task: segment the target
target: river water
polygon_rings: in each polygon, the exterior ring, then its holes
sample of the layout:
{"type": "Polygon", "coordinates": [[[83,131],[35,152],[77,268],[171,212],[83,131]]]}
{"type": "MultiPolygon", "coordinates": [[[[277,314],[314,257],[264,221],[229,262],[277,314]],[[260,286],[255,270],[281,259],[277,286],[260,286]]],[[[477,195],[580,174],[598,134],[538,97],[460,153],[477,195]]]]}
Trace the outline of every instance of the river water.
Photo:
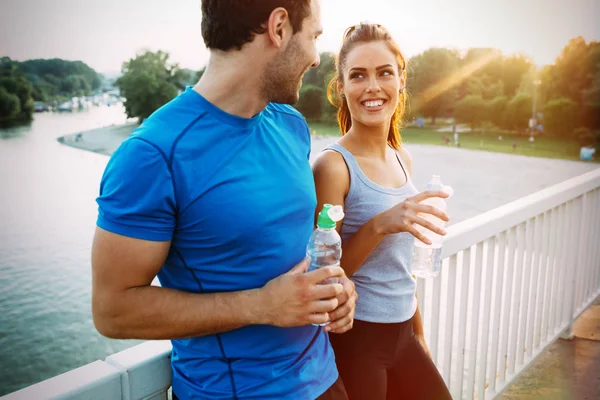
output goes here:
{"type": "Polygon", "coordinates": [[[108,160],[106,156],[72,148],[59,144],[56,139],[63,135],[114,124],[121,124],[127,120],[122,106],[94,107],[82,112],[36,114],[33,122],[27,126],[0,130],[0,396],[96,360],[136,344],[134,341],[116,341],[99,336],[93,325],[91,315],[91,281],[90,252],[97,211],[95,200],[98,192],[100,178],[108,160]]]}

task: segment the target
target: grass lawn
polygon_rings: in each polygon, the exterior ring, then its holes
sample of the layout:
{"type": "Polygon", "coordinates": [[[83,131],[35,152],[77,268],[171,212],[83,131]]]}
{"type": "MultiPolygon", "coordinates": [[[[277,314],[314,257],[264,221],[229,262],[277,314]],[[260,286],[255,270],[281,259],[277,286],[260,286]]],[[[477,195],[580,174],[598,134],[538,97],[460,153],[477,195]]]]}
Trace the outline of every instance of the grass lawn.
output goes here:
{"type": "MultiPolygon", "coordinates": [[[[529,137],[512,133],[502,133],[503,141],[498,140],[498,133],[484,133],[475,131],[460,133],[460,144],[461,148],[522,155],[527,156],[579,160],[580,145],[575,141],[546,137],[537,137],[533,143],[529,143],[529,137]],[[512,143],[516,141],[516,151],[512,147],[512,143]]],[[[402,130],[403,141],[408,144],[420,144],[446,146],[454,146],[451,132],[437,132],[435,128],[428,127],[424,128],[410,127],[402,130]],[[445,135],[452,140],[448,145],[444,144],[442,139],[445,135]]],[[[339,136],[339,128],[335,125],[311,122],[310,127],[313,134],[321,136],[339,136]]],[[[600,154],[597,153],[595,162],[599,162],[600,154]]]]}

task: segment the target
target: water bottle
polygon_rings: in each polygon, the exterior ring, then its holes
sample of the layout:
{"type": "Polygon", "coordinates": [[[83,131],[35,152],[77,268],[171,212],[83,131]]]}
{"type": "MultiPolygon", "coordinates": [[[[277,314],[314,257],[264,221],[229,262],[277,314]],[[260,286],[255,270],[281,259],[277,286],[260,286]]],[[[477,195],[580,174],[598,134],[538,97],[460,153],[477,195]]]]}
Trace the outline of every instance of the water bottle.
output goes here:
{"type": "MultiPolygon", "coordinates": [[[[441,268],[441,256],[443,240],[443,236],[439,235],[420,225],[414,225],[418,231],[431,240],[432,244],[428,245],[415,238],[413,256],[411,269],[413,274],[421,278],[432,278],[437,276],[441,268]]],[[[443,185],[439,175],[433,175],[431,179],[427,185],[426,190],[442,190],[452,195],[452,187],[443,185]]],[[[445,200],[438,197],[432,197],[421,202],[421,204],[434,206],[444,212],[447,208],[445,200]]],[[[436,226],[443,228],[446,222],[431,214],[420,214],[421,217],[431,222],[436,226]]]]}
{"type": "MultiPolygon", "coordinates": [[[[345,217],[341,206],[334,206],[330,204],[325,204],[318,216],[317,221],[317,229],[313,231],[307,246],[307,255],[311,261],[310,270],[316,269],[329,266],[339,266],[342,255],[341,237],[336,230],[336,223],[345,217]]],[[[326,279],[321,284],[338,283],[338,278],[335,277],[326,279]]],[[[327,325],[327,323],[319,325],[322,326],[327,325]]]]}

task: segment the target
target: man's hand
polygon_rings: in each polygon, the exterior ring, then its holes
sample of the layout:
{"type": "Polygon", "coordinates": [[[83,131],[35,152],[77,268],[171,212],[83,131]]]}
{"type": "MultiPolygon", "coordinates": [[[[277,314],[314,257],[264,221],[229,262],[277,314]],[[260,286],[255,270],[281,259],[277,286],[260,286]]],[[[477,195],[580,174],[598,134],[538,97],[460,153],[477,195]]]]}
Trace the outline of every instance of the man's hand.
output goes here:
{"type": "Polygon", "coordinates": [[[340,334],[350,330],[353,326],[356,303],[358,296],[356,292],[354,283],[344,275],[344,276],[339,279],[339,283],[343,284],[344,291],[337,296],[337,298],[339,305],[334,311],[329,313],[329,317],[332,322],[324,328],[326,332],[336,333],[340,334]]]}
{"type": "Polygon", "coordinates": [[[262,288],[258,290],[259,300],[256,312],[260,314],[260,320],[265,324],[286,327],[301,326],[311,324],[322,324],[330,321],[329,313],[337,309],[340,303],[339,298],[346,288],[341,283],[327,284],[318,284],[325,279],[335,277],[342,278],[344,274],[342,267],[324,267],[310,272],[306,272],[310,264],[307,258],[294,267],[287,273],[271,280],[262,288]]]}

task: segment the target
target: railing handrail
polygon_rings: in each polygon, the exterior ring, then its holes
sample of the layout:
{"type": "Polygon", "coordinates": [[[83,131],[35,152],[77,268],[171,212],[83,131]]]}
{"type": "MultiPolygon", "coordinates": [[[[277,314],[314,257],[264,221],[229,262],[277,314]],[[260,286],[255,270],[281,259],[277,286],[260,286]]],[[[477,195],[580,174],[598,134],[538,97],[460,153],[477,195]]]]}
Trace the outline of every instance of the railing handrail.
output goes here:
{"type": "Polygon", "coordinates": [[[574,199],[591,190],[600,186],[600,167],[594,170],[544,189],[491,210],[448,227],[442,250],[442,258],[447,258],[469,247],[504,231],[518,224],[568,201],[574,199]]]}

